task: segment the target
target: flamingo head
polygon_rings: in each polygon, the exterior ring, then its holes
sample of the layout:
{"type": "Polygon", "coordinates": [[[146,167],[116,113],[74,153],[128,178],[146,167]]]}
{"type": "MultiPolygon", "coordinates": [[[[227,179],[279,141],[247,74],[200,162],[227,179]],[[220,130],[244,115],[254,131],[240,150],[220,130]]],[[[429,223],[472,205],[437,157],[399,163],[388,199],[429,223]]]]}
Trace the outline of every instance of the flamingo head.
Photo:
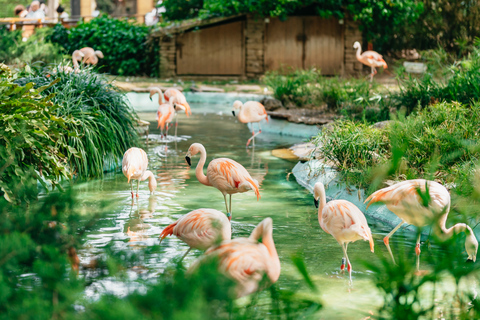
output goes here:
{"type": "Polygon", "coordinates": [[[191,166],[191,157],[199,153],[202,149],[205,150],[205,149],[202,144],[198,143],[193,143],[189,148],[185,158],[189,166],[191,166]]]}
{"type": "Polygon", "coordinates": [[[178,96],[174,96],[170,98],[169,102],[173,105],[175,110],[177,110],[177,109],[185,111],[185,112],[187,116],[188,117],[190,113],[191,115],[191,110],[189,104],[185,101],[178,101],[180,100],[176,97],[178,96]]]}
{"type": "Polygon", "coordinates": [[[465,244],[465,248],[468,255],[467,263],[470,260],[474,262],[476,261],[476,257],[478,248],[478,242],[473,232],[474,231],[472,231],[467,234],[465,244]]]}
{"type": "Polygon", "coordinates": [[[127,175],[128,183],[130,183],[131,178],[133,175],[135,171],[135,168],[133,166],[129,166],[127,170],[127,175]]]}
{"type": "Polygon", "coordinates": [[[103,53],[101,51],[97,50],[93,52],[95,53],[94,54],[99,58],[103,59],[104,57],[103,53]]]}
{"type": "Polygon", "coordinates": [[[361,46],[360,42],[356,41],[353,46],[354,50],[355,49],[361,48],[361,46]]]}
{"type": "Polygon", "coordinates": [[[237,100],[235,102],[234,100],[232,112],[233,116],[235,116],[235,110],[240,109],[242,108],[243,104],[241,101],[237,100]]]}
{"type": "Polygon", "coordinates": [[[158,93],[160,98],[163,96],[161,89],[160,89],[156,87],[152,88],[150,88],[150,93],[149,97],[151,101],[152,100],[152,96],[156,94],[157,93],[158,93]]]}
{"type": "Polygon", "coordinates": [[[153,194],[157,187],[157,182],[154,176],[152,174],[152,178],[149,179],[148,186],[151,194],[153,194]]]}
{"type": "Polygon", "coordinates": [[[322,182],[317,182],[314,186],[314,202],[317,209],[319,206],[319,204],[320,198],[324,198],[325,196],[325,190],[324,186],[322,182]]]}

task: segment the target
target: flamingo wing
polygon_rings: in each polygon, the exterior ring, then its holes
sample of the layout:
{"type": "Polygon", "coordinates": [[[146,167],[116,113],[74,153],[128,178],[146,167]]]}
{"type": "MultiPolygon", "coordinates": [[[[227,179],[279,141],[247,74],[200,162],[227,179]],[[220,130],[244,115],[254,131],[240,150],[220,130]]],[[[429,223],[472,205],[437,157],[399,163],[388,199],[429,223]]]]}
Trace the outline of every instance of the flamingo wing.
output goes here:
{"type": "Polygon", "coordinates": [[[174,113],[173,107],[169,104],[163,104],[158,107],[157,115],[158,127],[159,127],[163,130],[165,126],[166,123],[170,123],[173,119],[174,113]]]}
{"type": "Polygon", "coordinates": [[[140,179],[146,170],[148,166],[148,157],[144,150],[135,147],[127,150],[123,156],[122,165],[122,171],[127,178],[130,177],[134,179],[140,179]]]}

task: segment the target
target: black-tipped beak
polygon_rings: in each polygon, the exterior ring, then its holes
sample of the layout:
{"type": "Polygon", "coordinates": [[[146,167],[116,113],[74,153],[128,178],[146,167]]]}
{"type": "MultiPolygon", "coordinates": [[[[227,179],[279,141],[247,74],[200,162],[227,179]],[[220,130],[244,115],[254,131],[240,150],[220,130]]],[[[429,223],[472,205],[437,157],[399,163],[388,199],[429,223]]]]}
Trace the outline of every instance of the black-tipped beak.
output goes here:
{"type": "Polygon", "coordinates": [[[314,198],[314,203],[316,208],[320,207],[319,206],[319,200],[315,199],[314,198]]]}
{"type": "Polygon", "coordinates": [[[466,263],[472,263],[475,262],[471,259],[468,259],[467,258],[466,263]]]}
{"type": "Polygon", "coordinates": [[[185,156],[186,161],[189,166],[191,166],[191,158],[187,156],[185,156]]]}
{"type": "Polygon", "coordinates": [[[235,115],[235,111],[232,110],[232,113],[234,117],[235,115]]]}
{"type": "Polygon", "coordinates": [[[153,101],[151,96],[148,98],[152,101],[153,101]]]}
{"type": "Polygon", "coordinates": [[[176,104],[173,105],[174,110],[176,110],[176,104]]]}

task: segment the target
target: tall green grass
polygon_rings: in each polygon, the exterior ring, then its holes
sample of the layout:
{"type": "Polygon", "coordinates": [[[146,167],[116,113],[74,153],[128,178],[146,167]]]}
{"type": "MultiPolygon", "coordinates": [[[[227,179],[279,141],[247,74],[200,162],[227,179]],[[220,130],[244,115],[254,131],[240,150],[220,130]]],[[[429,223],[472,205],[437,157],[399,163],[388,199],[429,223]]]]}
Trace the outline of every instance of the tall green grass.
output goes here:
{"type": "Polygon", "coordinates": [[[65,143],[78,151],[75,155],[70,156],[68,160],[73,172],[79,177],[85,178],[90,177],[101,177],[108,163],[108,159],[112,158],[116,161],[120,160],[125,150],[137,144],[138,135],[134,127],[137,118],[135,113],[128,103],[124,94],[122,93],[103,76],[88,68],[79,73],[67,72],[55,68],[37,66],[33,66],[24,70],[16,81],[19,84],[33,82],[37,88],[54,79],[59,79],[58,83],[43,92],[44,96],[52,95],[52,101],[63,107],[56,110],[57,115],[73,117],[77,122],[68,128],[75,133],[64,137],[65,143]]]}

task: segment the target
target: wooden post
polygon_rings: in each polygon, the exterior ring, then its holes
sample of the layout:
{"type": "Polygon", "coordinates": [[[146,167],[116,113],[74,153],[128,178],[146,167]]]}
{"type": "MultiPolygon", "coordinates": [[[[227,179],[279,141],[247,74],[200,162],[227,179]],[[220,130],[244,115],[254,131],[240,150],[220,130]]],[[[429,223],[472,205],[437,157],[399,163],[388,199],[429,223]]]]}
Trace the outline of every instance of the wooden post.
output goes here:
{"type": "Polygon", "coordinates": [[[56,19],[58,16],[58,12],[57,14],[56,10],[59,4],[59,0],[48,0],[47,6],[48,8],[48,13],[47,17],[49,18],[56,19]]]}
{"type": "Polygon", "coordinates": [[[94,9],[95,3],[95,1],[93,0],[80,0],[80,14],[82,17],[86,17],[84,19],[84,21],[88,21],[92,19],[92,16],[91,18],[94,9]]]}
{"type": "Polygon", "coordinates": [[[154,7],[154,3],[153,0],[137,0],[137,9],[136,7],[137,21],[140,23],[145,23],[145,16],[148,12],[152,11],[154,7]]]}

